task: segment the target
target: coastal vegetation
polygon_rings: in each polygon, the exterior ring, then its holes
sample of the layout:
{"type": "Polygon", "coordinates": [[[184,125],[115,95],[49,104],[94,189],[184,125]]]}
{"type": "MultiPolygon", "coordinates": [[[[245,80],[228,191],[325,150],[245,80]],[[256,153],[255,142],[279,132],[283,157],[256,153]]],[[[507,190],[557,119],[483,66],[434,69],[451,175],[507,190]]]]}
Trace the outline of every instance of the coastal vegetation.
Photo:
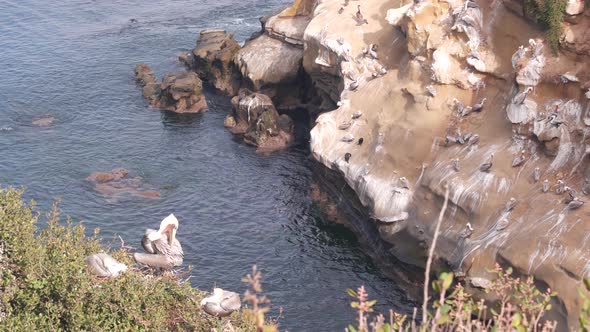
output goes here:
{"type": "Polygon", "coordinates": [[[562,24],[565,18],[566,0],[526,0],[525,5],[525,11],[546,29],[546,37],[553,51],[557,52],[559,45],[559,39],[562,33],[562,24]]]}
{"type": "MultiPolygon", "coordinates": [[[[133,268],[116,279],[98,279],[87,272],[84,258],[90,254],[110,250],[101,245],[98,228],[88,237],[83,225],[74,223],[69,219],[61,222],[57,205],[46,215],[47,225],[38,226],[41,215],[35,211],[34,201],[28,204],[22,200],[23,190],[0,187],[0,329],[8,331],[54,331],[59,330],[76,331],[149,330],[153,331],[172,330],[185,330],[196,331],[227,330],[256,331],[255,321],[242,313],[234,313],[229,319],[222,321],[207,315],[202,311],[199,304],[205,293],[190,286],[189,282],[181,279],[182,275],[155,277],[133,268]]],[[[125,248],[109,252],[118,260],[129,265],[131,261],[125,248]]]]}

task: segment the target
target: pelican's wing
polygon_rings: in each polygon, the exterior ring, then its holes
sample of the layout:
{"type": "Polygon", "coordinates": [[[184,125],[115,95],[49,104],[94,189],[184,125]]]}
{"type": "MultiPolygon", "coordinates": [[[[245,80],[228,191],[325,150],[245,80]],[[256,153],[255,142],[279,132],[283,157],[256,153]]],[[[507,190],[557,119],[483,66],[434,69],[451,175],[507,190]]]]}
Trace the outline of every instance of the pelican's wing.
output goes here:
{"type": "Polygon", "coordinates": [[[147,265],[151,267],[161,268],[168,269],[172,268],[172,263],[169,258],[165,255],[161,254],[155,254],[135,253],[134,258],[136,262],[147,265]]]}
{"type": "Polygon", "coordinates": [[[157,232],[156,230],[152,229],[147,229],[143,238],[142,239],[142,243],[141,241],[142,246],[147,253],[154,254],[156,253],[155,248],[153,244],[153,240],[152,242],[148,237],[149,234],[157,232]]]}
{"type": "Polygon", "coordinates": [[[88,267],[90,272],[94,275],[101,277],[109,277],[111,276],[111,272],[105,267],[102,255],[100,254],[94,254],[85,258],[85,261],[88,267]]]}
{"type": "Polygon", "coordinates": [[[240,296],[236,293],[232,292],[229,292],[225,291],[230,294],[228,294],[224,296],[220,303],[220,305],[223,309],[231,312],[239,310],[241,307],[241,303],[240,296]]]}

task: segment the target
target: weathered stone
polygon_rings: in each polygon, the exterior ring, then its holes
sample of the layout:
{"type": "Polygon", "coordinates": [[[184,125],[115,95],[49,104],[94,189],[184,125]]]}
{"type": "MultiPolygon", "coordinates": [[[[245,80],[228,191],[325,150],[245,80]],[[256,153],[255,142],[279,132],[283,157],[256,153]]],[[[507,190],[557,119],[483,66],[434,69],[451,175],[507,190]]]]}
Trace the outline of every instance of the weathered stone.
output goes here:
{"type": "Polygon", "coordinates": [[[136,81],[140,86],[144,86],[147,84],[156,82],[157,80],[152,69],[146,64],[138,64],[135,68],[134,73],[135,71],[135,77],[136,81]]]}
{"type": "Polygon", "coordinates": [[[303,56],[303,50],[265,35],[259,37],[246,43],[244,47],[238,51],[235,57],[235,61],[243,76],[255,90],[259,91],[265,86],[281,84],[291,84],[295,82],[300,69],[303,56]]]}
{"type": "Polygon", "coordinates": [[[233,62],[234,57],[240,48],[240,46],[232,35],[223,30],[205,30],[200,33],[196,46],[192,52],[193,56],[192,67],[202,79],[206,80],[218,89],[230,95],[235,95],[239,87],[239,73],[236,69],[233,62]]]}
{"type": "Polygon", "coordinates": [[[582,14],[584,10],[584,0],[567,0],[567,3],[565,11],[567,15],[572,15],[570,16],[582,14]]]}

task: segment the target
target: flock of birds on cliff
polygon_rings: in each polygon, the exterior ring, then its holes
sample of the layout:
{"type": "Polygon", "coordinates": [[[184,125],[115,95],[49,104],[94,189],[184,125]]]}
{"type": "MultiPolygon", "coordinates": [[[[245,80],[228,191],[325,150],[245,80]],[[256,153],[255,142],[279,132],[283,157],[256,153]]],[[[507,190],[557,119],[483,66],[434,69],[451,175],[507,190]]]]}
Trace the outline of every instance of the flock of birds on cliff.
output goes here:
{"type": "MultiPolygon", "coordinates": [[[[151,229],[147,229],[142,239],[141,243],[145,253],[134,253],[133,258],[139,264],[148,267],[154,271],[170,271],[175,267],[182,265],[184,256],[182,247],[176,236],[179,225],[178,219],[172,213],[169,216],[163,219],[158,230],[151,229]]],[[[207,313],[213,316],[219,317],[223,317],[227,316],[241,308],[241,300],[239,294],[219,288],[214,288],[212,293],[208,296],[202,299],[200,304],[202,309],[207,313]]],[[[90,273],[99,277],[106,278],[110,278],[117,277],[127,270],[127,266],[106,253],[98,253],[86,257],[85,261],[90,273]]]]}

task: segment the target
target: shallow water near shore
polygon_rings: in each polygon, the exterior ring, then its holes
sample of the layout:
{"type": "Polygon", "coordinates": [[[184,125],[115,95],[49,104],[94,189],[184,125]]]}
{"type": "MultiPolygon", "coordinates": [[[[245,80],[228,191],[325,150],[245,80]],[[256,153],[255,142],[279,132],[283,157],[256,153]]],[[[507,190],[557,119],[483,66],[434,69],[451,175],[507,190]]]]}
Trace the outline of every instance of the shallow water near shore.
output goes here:
{"type": "Polygon", "coordinates": [[[228,99],[208,92],[209,112],[196,115],[179,115],[148,108],[133,80],[132,71],[136,63],[148,63],[160,78],[165,72],[184,70],[177,62],[177,53],[192,49],[201,29],[222,28],[235,32],[240,43],[259,28],[258,16],[275,12],[291,1],[286,0],[152,1],[118,1],[69,0],[58,3],[38,0],[0,1],[0,67],[3,71],[0,82],[0,185],[26,186],[26,197],[37,200],[40,210],[47,210],[56,197],[61,199],[61,210],[76,221],[83,220],[88,229],[99,227],[105,242],[119,246],[118,233],[128,245],[137,247],[145,228],[156,228],[163,217],[172,212],[180,219],[179,237],[186,255],[185,264],[193,266],[190,280],[193,286],[206,289],[218,286],[241,292],[245,289],[239,278],[249,272],[252,264],[257,264],[264,274],[263,286],[275,310],[282,306],[281,331],[340,331],[355,318],[344,289],[365,285],[371,297],[378,300],[378,310],[385,312],[390,307],[405,311],[412,307],[396,280],[388,279],[363,252],[351,232],[324,219],[310,197],[313,175],[306,141],[289,150],[266,156],[241,143],[223,128],[223,118],[231,107],[228,99]],[[106,172],[119,167],[125,168],[162,194],[159,199],[132,197],[104,197],[84,180],[91,172],[106,172]],[[53,116],[52,122],[43,126],[34,125],[33,120],[53,116]]]}

